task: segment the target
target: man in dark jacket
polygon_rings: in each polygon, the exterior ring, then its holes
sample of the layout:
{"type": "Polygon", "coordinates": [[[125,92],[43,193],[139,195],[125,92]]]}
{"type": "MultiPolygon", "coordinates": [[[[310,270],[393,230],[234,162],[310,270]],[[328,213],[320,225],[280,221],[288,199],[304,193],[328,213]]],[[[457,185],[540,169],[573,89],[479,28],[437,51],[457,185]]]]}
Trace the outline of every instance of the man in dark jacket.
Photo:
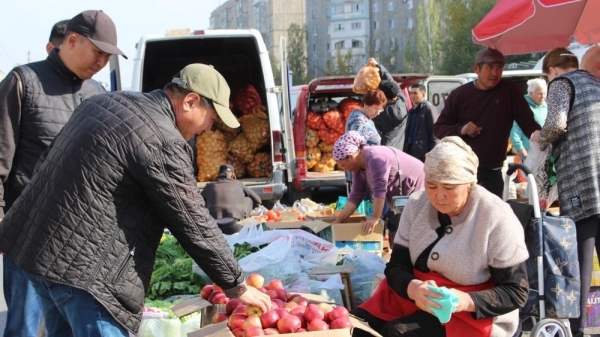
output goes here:
{"type": "Polygon", "coordinates": [[[36,166],[36,174],[0,224],[0,250],[10,257],[34,284],[41,300],[49,336],[65,336],[67,331],[75,336],[127,336],[127,330],[136,334],[140,325],[145,294],[147,293],[157,248],[165,227],[169,229],[188,253],[229,298],[238,297],[243,303],[257,306],[264,311],[270,307],[270,297],[246,285],[241,269],[199,195],[192,166],[191,150],[186,141],[211,128],[214,120],[220,118],[230,127],[239,127],[239,123],[228,108],[230,91],[225,79],[213,67],[202,64],[193,64],[183,68],[164,89],[145,93],[119,92],[100,95],[85,100],[77,109],[36,166]]]}
{"type": "Polygon", "coordinates": [[[406,99],[401,91],[399,86],[385,67],[378,63],[373,59],[369,59],[369,62],[376,64],[380,71],[381,81],[379,87],[384,93],[387,99],[387,104],[382,112],[378,116],[373,119],[375,125],[381,136],[381,145],[391,146],[399,150],[403,150],[407,117],[407,112],[406,99]]]}
{"type": "Polygon", "coordinates": [[[219,173],[215,181],[206,185],[201,194],[205,201],[210,214],[214,219],[230,218],[234,218],[239,221],[244,219],[249,216],[253,208],[261,204],[261,198],[240,181],[235,180],[235,176],[234,167],[229,164],[220,165],[219,173]]]}
{"type": "MultiPolygon", "coordinates": [[[[52,50],[46,60],[25,65],[14,68],[0,84],[0,218],[8,211],[30,181],[36,162],[66,123],[77,106],[86,98],[105,92],[104,87],[90,79],[106,65],[111,54],[123,54],[116,46],[117,38],[115,25],[107,15],[100,11],[88,11],[75,16],[68,27],[66,37],[60,47],[52,50]]],[[[41,307],[32,285],[21,271],[14,263],[12,257],[4,257],[4,293],[8,308],[7,323],[4,336],[35,336],[41,316],[41,307]]]]}
{"type": "Polygon", "coordinates": [[[409,91],[411,101],[413,105],[408,114],[408,123],[406,135],[405,152],[418,159],[424,162],[426,154],[437,144],[433,132],[433,119],[435,108],[425,99],[426,91],[424,84],[414,84],[409,91]]]}

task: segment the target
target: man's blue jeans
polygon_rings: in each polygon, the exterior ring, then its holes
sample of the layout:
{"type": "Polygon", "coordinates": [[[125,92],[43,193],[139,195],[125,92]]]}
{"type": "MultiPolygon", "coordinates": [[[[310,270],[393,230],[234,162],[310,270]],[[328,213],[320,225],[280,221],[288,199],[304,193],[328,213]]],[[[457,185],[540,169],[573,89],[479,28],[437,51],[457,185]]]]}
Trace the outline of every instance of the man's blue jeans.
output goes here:
{"type": "Polygon", "coordinates": [[[49,337],[128,337],[128,331],[116,321],[110,313],[89,293],[80,289],[48,281],[27,273],[24,273],[33,285],[40,299],[47,331],[49,337]]]}
{"type": "Polygon", "coordinates": [[[36,337],[39,324],[42,312],[40,302],[37,294],[31,283],[24,273],[8,256],[3,255],[3,278],[4,294],[8,309],[6,325],[4,333],[4,337],[36,337]]]}

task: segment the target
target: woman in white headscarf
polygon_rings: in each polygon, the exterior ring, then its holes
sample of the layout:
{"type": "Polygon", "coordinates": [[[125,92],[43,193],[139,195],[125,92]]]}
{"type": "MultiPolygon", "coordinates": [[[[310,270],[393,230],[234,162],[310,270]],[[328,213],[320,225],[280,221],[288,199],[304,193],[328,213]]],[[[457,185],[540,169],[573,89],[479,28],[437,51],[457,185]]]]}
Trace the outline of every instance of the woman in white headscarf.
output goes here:
{"type": "Polygon", "coordinates": [[[528,256],[522,226],[508,205],[492,193],[476,185],[478,160],[469,146],[459,137],[445,137],[426,157],[424,168],[425,174],[425,190],[413,193],[403,212],[395,239],[391,258],[385,269],[386,278],[373,296],[353,312],[363,318],[376,330],[384,336],[473,337],[504,336],[513,336],[518,326],[518,309],[524,305],[528,295],[528,285],[525,263],[528,256]],[[454,299],[455,309],[447,306],[442,307],[431,299],[443,297],[429,287],[447,287],[445,299],[454,299]]]}

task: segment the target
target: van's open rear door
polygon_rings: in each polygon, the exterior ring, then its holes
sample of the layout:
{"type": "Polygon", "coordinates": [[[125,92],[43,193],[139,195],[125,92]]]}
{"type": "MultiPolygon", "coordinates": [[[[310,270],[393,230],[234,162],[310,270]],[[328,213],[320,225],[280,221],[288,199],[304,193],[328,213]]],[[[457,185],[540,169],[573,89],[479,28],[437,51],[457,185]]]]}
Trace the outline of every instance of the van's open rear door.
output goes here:
{"type": "Polygon", "coordinates": [[[294,148],[293,131],[292,127],[291,110],[290,93],[291,85],[289,67],[287,60],[287,39],[284,37],[280,37],[280,66],[282,86],[282,101],[280,113],[280,117],[282,126],[282,142],[286,152],[284,156],[285,158],[287,169],[287,179],[288,183],[291,183],[296,174],[296,169],[294,148]]]}
{"type": "Polygon", "coordinates": [[[110,91],[118,91],[122,90],[121,81],[119,61],[119,55],[111,55],[109,59],[110,75],[110,91]]]}

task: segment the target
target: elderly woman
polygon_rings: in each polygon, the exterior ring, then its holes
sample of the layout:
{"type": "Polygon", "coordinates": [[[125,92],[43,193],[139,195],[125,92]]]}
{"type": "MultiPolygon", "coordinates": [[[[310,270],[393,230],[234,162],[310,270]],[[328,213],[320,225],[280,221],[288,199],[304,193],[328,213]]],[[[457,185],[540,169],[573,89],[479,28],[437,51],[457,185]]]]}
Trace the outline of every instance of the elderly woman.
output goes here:
{"type": "MultiPolygon", "coordinates": [[[[542,151],[551,145],[555,160],[560,210],[561,216],[569,217],[575,222],[581,275],[581,313],[585,312],[588,294],[591,281],[591,273],[594,248],[600,252],[600,186],[600,128],[600,81],[586,70],[578,70],[578,58],[565,48],[555,48],[547,54],[543,62],[543,71],[550,81],[548,92],[548,115],[543,128],[539,133],[539,143],[542,151]]],[[[579,318],[571,320],[571,328],[574,336],[581,334],[583,314],[579,318]]]]}
{"type": "Polygon", "coordinates": [[[363,96],[361,109],[355,109],[349,116],[346,122],[345,132],[356,131],[365,139],[368,144],[375,145],[379,145],[381,141],[381,138],[372,120],[382,112],[387,103],[387,99],[384,93],[380,90],[372,90],[366,92],[363,96]]]}
{"type": "MultiPolygon", "coordinates": [[[[423,188],[424,178],[423,163],[407,154],[394,148],[383,146],[368,146],[364,138],[357,131],[349,131],[338,139],[334,146],[333,157],[337,164],[346,170],[352,172],[352,188],[345,206],[334,222],[344,222],[356,209],[363,199],[366,193],[370,193],[374,203],[372,216],[367,219],[364,225],[364,233],[371,233],[380,220],[386,202],[391,203],[392,197],[399,195],[408,195],[423,188]]],[[[390,236],[394,233],[395,229],[390,227],[390,236]]]]}
{"type": "Polygon", "coordinates": [[[518,309],[524,305],[528,295],[528,285],[525,262],[528,257],[522,226],[508,205],[489,191],[476,185],[478,160],[471,148],[459,137],[454,136],[444,138],[427,154],[424,167],[425,175],[425,190],[414,193],[403,211],[391,258],[385,269],[386,278],[372,297],[355,310],[354,314],[365,319],[369,325],[384,336],[471,337],[495,336],[510,337],[515,333],[519,320],[518,309]],[[449,297],[454,297],[456,306],[453,311],[446,308],[445,314],[433,315],[434,310],[442,307],[431,299],[441,297],[434,287],[447,287],[449,297]]]}
{"type": "MultiPolygon", "coordinates": [[[[528,89],[528,94],[524,95],[533,113],[535,121],[540,125],[544,125],[547,113],[547,105],[545,101],[547,92],[547,84],[545,80],[540,78],[538,78],[527,81],[528,89]]],[[[530,147],[529,138],[524,133],[517,123],[513,121],[513,126],[510,133],[510,137],[512,144],[522,163],[527,156],[530,147]]]]}

